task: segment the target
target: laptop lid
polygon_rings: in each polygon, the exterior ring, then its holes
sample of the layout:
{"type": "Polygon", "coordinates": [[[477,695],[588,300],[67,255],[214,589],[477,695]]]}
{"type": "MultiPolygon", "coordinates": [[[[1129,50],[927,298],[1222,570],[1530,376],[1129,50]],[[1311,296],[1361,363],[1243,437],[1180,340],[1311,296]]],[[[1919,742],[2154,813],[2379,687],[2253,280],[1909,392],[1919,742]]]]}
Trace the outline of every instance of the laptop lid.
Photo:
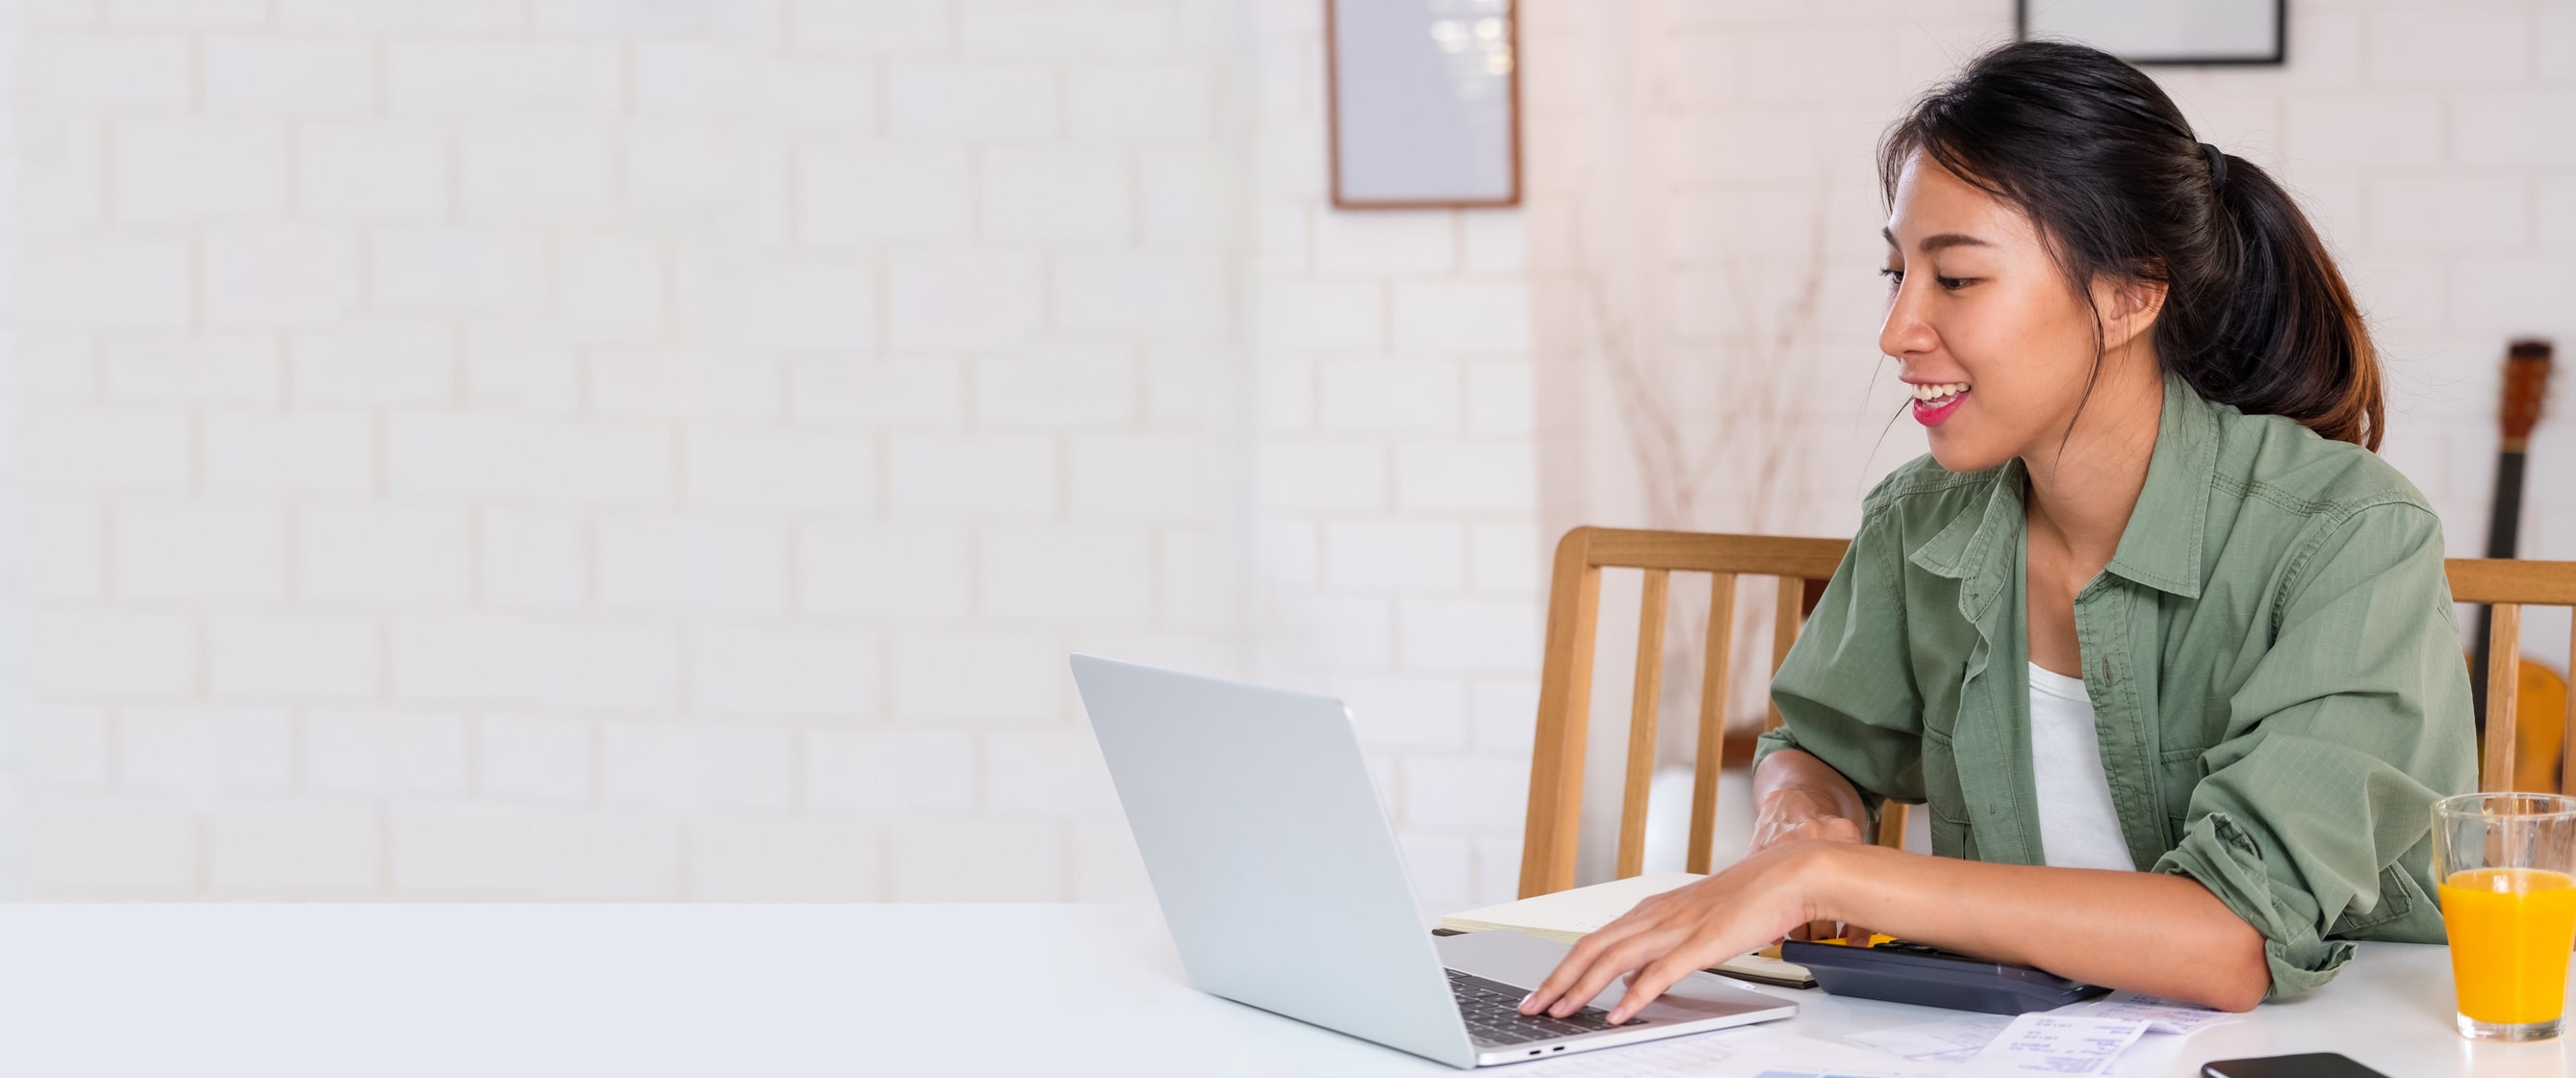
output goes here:
{"type": "Polygon", "coordinates": [[[1458,1014],[1429,931],[1419,920],[1396,842],[1378,801],[1346,708],[1335,700],[1075,653],[1073,674],[1164,916],[1191,979],[1201,990],[1456,1066],[1471,1066],[1476,1054],[1458,1014]]]}

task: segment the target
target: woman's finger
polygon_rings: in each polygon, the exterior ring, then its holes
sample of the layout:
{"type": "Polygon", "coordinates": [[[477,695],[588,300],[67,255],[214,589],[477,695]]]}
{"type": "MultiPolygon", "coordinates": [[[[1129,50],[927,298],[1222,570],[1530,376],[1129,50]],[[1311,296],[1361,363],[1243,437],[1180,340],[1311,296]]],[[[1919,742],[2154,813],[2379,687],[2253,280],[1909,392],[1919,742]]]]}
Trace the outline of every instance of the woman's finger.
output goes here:
{"type": "Polygon", "coordinates": [[[1589,972],[1600,956],[1614,940],[1606,936],[1611,926],[1606,926],[1579,941],[1540,984],[1523,1000],[1518,1009],[1525,1015],[1534,1015],[1542,1013],[1559,1001],[1589,972]]]}
{"type": "Polygon", "coordinates": [[[1558,1018],[1567,1017],[1588,1004],[1616,977],[1633,970],[1670,949],[1670,942],[1668,932],[1634,935],[1600,955],[1565,994],[1556,1000],[1549,1013],[1558,1018]]]}
{"type": "Polygon", "coordinates": [[[1559,963],[1517,1006],[1518,1012],[1524,1015],[1536,1015],[1553,1003],[1590,965],[1590,956],[1570,951],[1559,963]]]}
{"type": "Polygon", "coordinates": [[[1629,911],[1578,939],[1558,966],[1557,972],[1565,973],[1567,983],[1571,983],[1581,968],[1587,966],[1604,951],[1637,934],[1654,930],[1676,920],[1689,920],[1692,916],[1686,903],[1679,901],[1699,885],[1693,885],[1650,897],[1629,911]]]}
{"type": "Polygon", "coordinates": [[[1648,922],[1632,912],[1579,939],[1556,967],[1519,1005],[1518,1010],[1525,1015],[1536,1015],[1556,1001],[1586,973],[1605,950],[1643,929],[1648,922]]]}

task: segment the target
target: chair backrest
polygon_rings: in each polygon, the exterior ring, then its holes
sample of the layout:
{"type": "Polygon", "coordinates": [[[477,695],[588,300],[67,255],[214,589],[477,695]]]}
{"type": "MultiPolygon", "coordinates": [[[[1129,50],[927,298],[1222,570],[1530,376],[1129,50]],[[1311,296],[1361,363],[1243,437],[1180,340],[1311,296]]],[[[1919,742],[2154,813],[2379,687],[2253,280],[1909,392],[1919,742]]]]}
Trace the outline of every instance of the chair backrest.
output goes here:
{"type": "MultiPolygon", "coordinates": [[[[2563,678],[2522,662],[2520,636],[2523,608],[2530,605],[2576,606],[2576,561],[2532,561],[2505,559],[2449,559],[2445,566],[2455,602],[2494,605],[2488,649],[2493,658],[2487,675],[2486,712],[2481,747],[2480,790],[2576,793],[2576,737],[2567,736],[2576,726],[2576,705],[2563,678]]],[[[2572,627],[2568,671],[2576,675],[2576,627],[2572,627]]]]}
{"type": "MultiPolygon", "coordinates": [[[[1573,887],[1601,568],[1631,568],[1644,570],[1632,712],[1629,729],[1616,873],[1626,879],[1642,872],[1645,826],[1656,744],[1656,706],[1661,694],[1664,624],[1671,573],[1712,573],[1710,631],[1706,642],[1686,869],[1709,872],[1719,770],[1723,762],[1734,600],[1739,575],[1777,577],[1778,597],[1771,665],[1775,672],[1795,639],[1812,595],[1821,591],[1843,557],[1849,540],[1577,527],[1558,544],[1552,578],[1519,893],[1524,898],[1573,887]]],[[[1902,841],[1902,806],[1892,804],[1882,820],[1880,842],[1902,841]]]]}

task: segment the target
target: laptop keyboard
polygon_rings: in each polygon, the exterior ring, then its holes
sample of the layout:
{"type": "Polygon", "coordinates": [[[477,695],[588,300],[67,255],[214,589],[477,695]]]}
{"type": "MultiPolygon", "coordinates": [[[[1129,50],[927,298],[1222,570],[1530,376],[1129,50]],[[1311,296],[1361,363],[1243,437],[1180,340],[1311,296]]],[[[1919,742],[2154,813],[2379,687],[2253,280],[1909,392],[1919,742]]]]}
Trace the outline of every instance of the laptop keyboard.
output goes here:
{"type": "MultiPolygon", "coordinates": [[[[1516,1008],[1528,992],[1505,984],[1450,969],[1445,971],[1462,1016],[1476,1045],[1492,1047],[1516,1045],[1614,1028],[1603,1010],[1588,1006],[1562,1019],[1543,1014],[1525,1017],[1516,1008]]],[[[1647,1020],[1631,1018],[1623,1026],[1645,1025],[1647,1020]]]]}

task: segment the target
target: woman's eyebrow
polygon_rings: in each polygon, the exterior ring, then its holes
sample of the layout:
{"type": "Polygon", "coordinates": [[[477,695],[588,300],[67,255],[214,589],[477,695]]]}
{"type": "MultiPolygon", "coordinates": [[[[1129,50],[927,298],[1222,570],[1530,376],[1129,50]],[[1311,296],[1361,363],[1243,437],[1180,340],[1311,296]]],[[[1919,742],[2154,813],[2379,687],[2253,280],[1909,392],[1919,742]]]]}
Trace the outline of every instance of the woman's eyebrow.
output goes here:
{"type": "MultiPolygon", "coordinates": [[[[1981,239],[1961,233],[1941,233],[1926,237],[1917,246],[1922,253],[1930,254],[1952,246],[1974,246],[1989,247],[1993,245],[1981,239]]],[[[1891,246],[1900,247],[1890,229],[1882,228],[1882,235],[1891,246]]]]}

